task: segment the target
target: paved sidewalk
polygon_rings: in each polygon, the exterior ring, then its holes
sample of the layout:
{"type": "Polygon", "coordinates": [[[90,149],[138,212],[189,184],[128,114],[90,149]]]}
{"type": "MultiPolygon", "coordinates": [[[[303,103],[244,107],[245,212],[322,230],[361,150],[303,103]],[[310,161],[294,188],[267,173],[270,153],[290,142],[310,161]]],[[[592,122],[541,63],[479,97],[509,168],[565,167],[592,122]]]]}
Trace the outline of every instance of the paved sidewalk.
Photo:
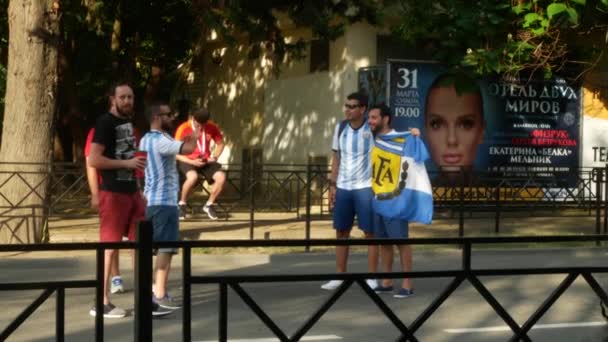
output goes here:
{"type": "MultiPolygon", "coordinates": [[[[505,324],[469,283],[465,281],[415,335],[421,341],[473,342],[478,341],[506,341],[512,336],[505,324]]],[[[533,341],[571,342],[605,341],[608,336],[608,326],[600,314],[597,297],[580,276],[538,323],[538,327],[529,333],[533,341]]],[[[399,337],[398,331],[356,284],[327,312],[306,336],[313,341],[393,341],[399,337]]],[[[192,275],[243,275],[331,273],[334,268],[334,256],[330,253],[294,253],[281,255],[246,254],[232,255],[194,255],[192,261],[192,275]]],[[[332,293],[319,289],[320,281],[293,283],[250,283],[241,285],[287,335],[292,335],[332,293]]],[[[0,261],[0,282],[90,279],[94,277],[94,252],[75,255],[31,255],[1,256],[0,261]]],[[[473,253],[473,268],[503,268],[607,265],[608,253],[600,248],[542,250],[528,249],[506,250],[480,250],[473,253]]],[[[521,326],[566,276],[560,274],[508,277],[479,277],[481,281],[521,326]]],[[[192,290],[192,341],[218,341],[218,285],[193,285],[192,290]]],[[[234,341],[249,342],[276,341],[271,333],[233,291],[228,291],[228,337],[234,341]]],[[[66,290],[66,341],[93,341],[95,320],[87,314],[95,297],[93,289],[66,290]]],[[[406,325],[410,326],[414,320],[446,287],[450,279],[414,279],[415,297],[398,300],[389,295],[381,295],[382,299],[406,325]]],[[[121,265],[128,292],[111,297],[114,303],[128,310],[130,314],[126,319],[105,319],[105,341],[133,341],[133,277],[129,258],[122,258],[121,265]]],[[[9,338],[9,342],[34,341],[39,342],[54,341],[55,301],[53,295],[9,338]]],[[[454,269],[460,266],[460,251],[453,249],[438,251],[414,251],[414,267],[416,271],[454,269]]],[[[7,326],[41,291],[20,291],[16,292],[0,292],[0,330],[7,326]]],[[[154,341],[181,341],[181,309],[172,315],[154,321],[154,341]]],[[[181,258],[177,257],[172,271],[169,287],[173,295],[179,297],[181,285],[181,258]]],[[[366,272],[366,256],[356,252],[349,260],[349,272],[366,272]]],[[[606,275],[595,275],[604,289],[608,281],[606,275]]]]}
{"type": "MultiPolygon", "coordinates": [[[[534,217],[526,213],[521,213],[518,218],[513,214],[509,217],[501,218],[500,227],[500,235],[550,235],[573,234],[577,235],[596,234],[595,216],[549,217],[534,217]]],[[[238,213],[226,220],[212,221],[205,217],[199,216],[180,222],[181,235],[183,239],[192,240],[206,239],[210,240],[223,239],[249,239],[250,235],[249,213],[238,213]]],[[[306,235],[306,225],[303,219],[298,220],[295,214],[271,213],[255,213],[254,239],[304,239],[306,235]]],[[[95,217],[87,219],[53,219],[49,224],[49,229],[51,242],[97,242],[99,237],[98,219],[95,217]]],[[[458,237],[459,220],[455,218],[436,219],[431,225],[412,224],[410,230],[410,237],[458,237]]],[[[493,216],[483,218],[473,218],[465,217],[464,224],[464,230],[465,236],[488,236],[495,235],[495,220],[493,216]]],[[[311,238],[335,238],[331,220],[325,220],[312,220],[311,225],[311,238]]],[[[353,236],[358,237],[363,236],[358,229],[353,229],[353,236]]]]}

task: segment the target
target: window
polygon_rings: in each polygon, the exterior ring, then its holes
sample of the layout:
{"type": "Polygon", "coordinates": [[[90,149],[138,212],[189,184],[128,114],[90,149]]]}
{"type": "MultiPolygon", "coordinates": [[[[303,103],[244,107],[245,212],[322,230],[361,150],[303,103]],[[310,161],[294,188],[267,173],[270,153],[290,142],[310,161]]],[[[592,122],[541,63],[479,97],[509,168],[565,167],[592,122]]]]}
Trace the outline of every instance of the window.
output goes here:
{"type": "Polygon", "coordinates": [[[310,72],[313,73],[313,72],[328,71],[329,69],[329,41],[325,40],[312,40],[310,43],[310,72]]]}
{"type": "Polygon", "coordinates": [[[377,64],[382,64],[386,63],[388,59],[429,59],[429,56],[425,56],[424,50],[414,45],[406,45],[399,39],[389,35],[377,35],[377,64]]]}

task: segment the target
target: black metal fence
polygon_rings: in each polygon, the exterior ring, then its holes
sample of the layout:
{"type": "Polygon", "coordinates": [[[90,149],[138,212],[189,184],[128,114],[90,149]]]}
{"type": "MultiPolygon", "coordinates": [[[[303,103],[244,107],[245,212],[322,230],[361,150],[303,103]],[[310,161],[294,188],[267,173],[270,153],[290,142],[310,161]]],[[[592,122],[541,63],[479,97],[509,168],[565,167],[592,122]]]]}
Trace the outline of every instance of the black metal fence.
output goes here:
{"type": "MultiPolygon", "coordinates": [[[[600,214],[606,218],[608,211],[602,206],[608,189],[608,165],[604,168],[583,168],[572,171],[568,176],[569,181],[565,182],[563,176],[548,177],[546,172],[530,172],[508,175],[485,171],[475,171],[474,177],[469,177],[462,172],[431,172],[436,217],[458,218],[461,235],[465,219],[491,215],[495,220],[494,231],[499,232],[502,218],[513,212],[525,212],[540,216],[557,216],[570,215],[591,216],[600,214]]],[[[329,187],[328,176],[330,171],[328,165],[308,164],[287,165],[279,164],[268,164],[248,165],[232,164],[226,166],[227,184],[219,201],[222,217],[229,218],[234,212],[249,213],[252,226],[255,213],[275,211],[293,213],[295,218],[310,221],[329,218],[331,213],[328,198],[329,187]]],[[[58,164],[53,168],[48,214],[52,216],[70,217],[93,214],[88,208],[88,190],[83,170],[75,164],[58,164]]],[[[201,184],[199,192],[192,197],[191,205],[195,209],[202,208],[207,196],[207,188],[201,184]]],[[[608,228],[604,220],[603,229],[605,233],[608,228]]]]}
{"type": "MultiPolygon", "coordinates": [[[[598,297],[599,303],[608,304],[608,296],[593,274],[608,273],[608,267],[563,267],[498,269],[494,268],[472,268],[472,246],[492,244],[539,243],[608,241],[608,236],[497,237],[424,239],[322,240],[210,241],[192,241],[153,243],[150,222],[142,222],[138,228],[138,242],[34,245],[0,245],[0,252],[87,250],[97,250],[96,278],[91,280],[26,283],[0,283],[0,291],[11,291],[40,289],[44,292],[0,333],[0,340],[5,340],[43,303],[54,293],[56,294],[56,341],[65,341],[65,289],[88,287],[96,289],[96,312],[103,312],[103,251],[108,248],[136,248],[135,310],[134,341],[152,341],[152,309],[150,300],[152,272],[152,249],[158,247],[177,247],[182,249],[183,306],[182,315],[182,341],[192,341],[191,288],[192,284],[217,284],[219,288],[218,328],[218,341],[227,341],[229,327],[228,314],[228,288],[233,289],[252,311],[275,335],[280,341],[299,341],[340,298],[354,284],[358,285],[400,332],[399,341],[418,341],[416,334],[425,323],[462,283],[469,282],[513,332],[512,341],[530,341],[529,331],[578,277],[584,279],[598,297]],[[461,246],[461,268],[432,271],[375,273],[264,275],[246,275],[198,276],[192,273],[192,248],[243,247],[275,247],[355,245],[366,245],[370,244],[388,245],[397,244],[420,245],[454,245],[461,246]],[[267,283],[317,281],[339,279],[344,281],[314,313],[303,321],[300,327],[290,335],[280,329],[241,285],[247,283],[267,283]],[[564,274],[565,278],[522,325],[518,324],[479,278],[485,276],[540,275],[538,274],[564,274]],[[372,278],[451,278],[449,283],[409,326],[366,284],[365,279],[372,278]]],[[[104,341],[103,315],[95,315],[95,341],[104,341]]]]}
{"type": "MultiPolygon", "coordinates": [[[[568,176],[569,182],[564,182],[562,176],[548,177],[546,172],[529,172],[510,175],[478,171],[471,177],[463,172],[431,172],[436,218],[448,218],[459,219],[459,236],[464,236],[464,219],[491,216],[494,220],[494,231],[498,233],[503,219],[508,216],[525,214],[546,217],[570,215],[585,216],[596,216],[596,234],[608,233],[608,210],[605,199],[608,192],[608,165],[604,168],[582,169],[573,170],[568,176]]],[[[253,163],[249,165],[230,164],[226,166],[227,182],[225,189],[218,202],[221,216],[226,219],[237,213],[248,213],[252,239],[256,214],[266,212],[280,212],[293,214],[294,219],[305,220],[307,237],[309,236],[311,222],[320,219],[329,219],[331,214],[328,199],[329,184],[328,180],[329,166],[324,164],[308,164],[290,165],[253,163]]],[[[41,223],[35,218],[76,218],[96,215],[89,207],[89,194],[84,166],[72,163],[56,163],[52,165],[15,163],[0,163],[0,230],[14,230],[16,226],[24,227],[41,223]],[[6,189],[16,182],[23,183],[25,190],[21,198],[9,199],[4,194],[6,189]],[[23,205],[33,197],[43,198],[42,205],[23,205]],[[24,172],[25,165],[31,168],[24,172]]],[[[191,203],[192,208],[202,208],[207,196],[207,188],[201,183],[200,190],[192,196],[191,203]]],[[[40,241],[39,236],[23,242],[40,241]]]]}

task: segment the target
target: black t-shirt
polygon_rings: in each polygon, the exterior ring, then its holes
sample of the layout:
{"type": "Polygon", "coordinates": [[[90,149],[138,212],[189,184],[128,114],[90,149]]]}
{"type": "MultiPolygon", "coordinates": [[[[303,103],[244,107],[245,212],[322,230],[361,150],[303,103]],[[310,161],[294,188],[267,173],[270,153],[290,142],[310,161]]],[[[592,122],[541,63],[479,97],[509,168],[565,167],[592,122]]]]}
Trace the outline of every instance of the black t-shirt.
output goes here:
{"type": "MultiPolygon", "coordinates": [[[[109,112],[98,118],[95,128],[95,133],[92,142],[105,146],[103,155],[109,159],[126,160],[133,158],[137,148],[133,126],[130,120],[119,118],[109,112]]],[[[99,170],[101,174],[101,190],[123,193],[132,193],[138,191],[134,170],[130,169],[110,169],[108,170],[99,170]]]]}

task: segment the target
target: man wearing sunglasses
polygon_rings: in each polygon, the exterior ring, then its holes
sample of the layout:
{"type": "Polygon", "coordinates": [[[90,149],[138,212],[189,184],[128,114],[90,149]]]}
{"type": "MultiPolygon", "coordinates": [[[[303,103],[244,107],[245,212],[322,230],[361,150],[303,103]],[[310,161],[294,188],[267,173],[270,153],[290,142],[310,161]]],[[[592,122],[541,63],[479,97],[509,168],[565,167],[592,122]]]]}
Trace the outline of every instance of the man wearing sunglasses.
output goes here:
{"type": "MultiPolygon", "coordinates": [[[[363,231],[366,238],[373,238],[373,230],[372,194],[371,185],[372,173],[370,159],[370,153],[373,146],[373,136],[365,115],[367,107],[367,96],[360,93],[351,93],[344,104],[346,120],[337,124],[335,129],[332,146],[333,154],[331,168],[329,198],[330,204],[333,208],[333,225],[338,239],[349,238],[356,215],[358,222],[358,227],[363,231]]],[[[346,272],[348,255],[349,251],[348,246],[336,246],[336,266],[338,274],[346,272]]],[[[373,273],[377,272],[378,254],[378,246],[369,246],[368,247],[368,270],[373,273]]],[[[342,284],[342,280],[331,280],[320,287],[326,290],[334,290],[342,284]]],[[[368,278],[367,283],[374,290],[377,286],[377,280],[368,278]]]]}
{"type": "MultiPolygon", "coordinates": [[[[147,200],[146,219],[153,223],[153,241],[179,241],[179,214],[178,205],[179,177],[176,165],[176,156],[192,153],[196,148],[197,130],[192,131],[191,135],[182,137],[183,141],[174,140],[168,133],[173,126],[174,116],[171,112],[169,106],[163,102],[158,102],[150,105],[146,110],[146,117],[150,124],[150,131],[143,136],[140,145],[140,151],[147,153],[147,164],[145,170],[145,183],[144,194],[147,200]]],[[[164,309],[173,310],[178,309],[181,305],[168,295],[166,287],[170,269],[172,255],[178,252],[176,248],[160,248],[156,253],[155,277],[153,302],[164,309]]]]}

